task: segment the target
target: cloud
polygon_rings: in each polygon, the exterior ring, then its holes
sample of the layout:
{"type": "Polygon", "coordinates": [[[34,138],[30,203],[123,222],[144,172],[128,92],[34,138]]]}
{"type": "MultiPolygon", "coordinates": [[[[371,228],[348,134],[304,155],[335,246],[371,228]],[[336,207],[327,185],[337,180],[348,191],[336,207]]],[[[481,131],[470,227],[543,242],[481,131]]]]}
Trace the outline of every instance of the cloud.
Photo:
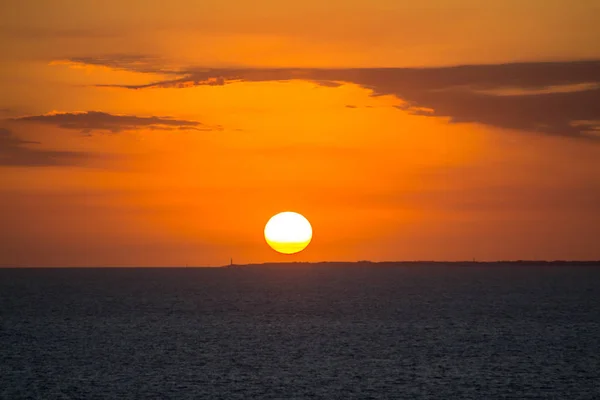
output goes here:
{"type": "Polygon", "coordinates": [[[84,112],[55,112],[42,115],[28,116],[11,119],[14,121],[38,123],[52,125],[65,129],[79,130],[83,133],[90,133],[95,131],[112,133],[116,133],[140,129],[165,130],[195,130],[200,131],[221,130],[220,126],[207,126],[197,121],[155,116],[143,117],[131,115],[118,115],[95,111],[88,111],[84,112]]]}
{"type": "MultiPolygon", "coordinates": [[[[371,90],[373,95],[394,95],[406,103],[399,108],[416,115],[448,118],[451,123],[478,123],[505,129],[512,129],[571,137],[597,139],[600,128],[600,78],[600,61],[572,61],[568,62],[546,62],[425,68],[270,69],[259,68],[225,69],[188,68],[178,70],[177,77],[135,85],[99,85],[126,89],[177,88],[206,85],[223,85],[239,82],[251,82],[305,80],[324,86],[334,86],[344,83],[356,84],[371,90]]],[[[119,58],[115,60],[102,60],[97,58],[93,61],[108,66],[148,72],[160,72],[166,69],[155,66],[128,66],[119,58]]]]}
{"type": "Polygon", "coordinates": [[[140,73],[159,74],[180,74],[180,70],[165,66],[165,62],[158,57],[149,55],[139,54],[110,54],[112,55],[97,56],[75,57],[52,61],[49,65],[66,65],[73,68],[93,66],[140,73]]]}
{"type": "Polygon", "coordinates": [[[82,163],[85,159],[89,157],[88,153],[65,151],[54,151],[31,148],[30,146],[39,144],[39,142],[28,141],[20,139],[14,135],[11,131],[5,128],[0,128],[0,166],[56,166],[77,165],[82,163]]]}

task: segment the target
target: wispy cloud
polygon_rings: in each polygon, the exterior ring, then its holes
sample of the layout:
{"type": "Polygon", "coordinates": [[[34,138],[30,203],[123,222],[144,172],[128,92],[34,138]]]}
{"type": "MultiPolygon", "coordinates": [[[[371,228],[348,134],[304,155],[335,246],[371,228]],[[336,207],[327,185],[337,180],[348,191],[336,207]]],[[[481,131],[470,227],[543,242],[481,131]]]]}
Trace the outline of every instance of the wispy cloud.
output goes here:
{"type": "Polygon", "coordinates": [[[57,126],[64,129],[78,130],[84,133],[98,132],[113,133],[142,129],[163,130],[191,130],[204,131],[221,130],[220,126],[209,126],[197,121],[171,118],[173,117],[153,116],[117,115],[96,111],[88,111],[84,112],[54,112],[42,115],[26,116],[12,119],[12,121],[37,123],[57,126]]]}
{"type": "Polygon", "coordinates": [[[23,140],[17,137],[9,130],[5,128],[0,128],[0,166],[26,166],[30,167],[51,166],[61,166],[76,165],[80,164],[89,157],[88,153],[67,151],[56,151],[36,149],[35,146],[41,144],[38,142],[23,140]]]}
{"type": "Polygon", "coordinates": [[[75,57],[64,59],[53,60],[49,65],[66,65],[73,68],[94,66],[97,67],[104,67],[117,70],[123,70],[133,72],[155,74],[186,74],[173,67],[167,67],[162,59],[155,56],[140,54],[110,54],[112,55],[75,57]]]}
{"type": "MultiPolygon", "coordinates": [[[[577,123],[580,121],[600,121],[600,61],[574,61],[570,62],[548,62],[425,68],[291,69],[222,69],[188,68],[177,70],[177,76],[140,85],[98,85],[130,89],[167,88],[180,88],[205,85],[223,85],[239,82],[251,82],[305,80],[324,86],[334,86],[344,83],[356,84],[371,90],[373,95],[393,95],[404,101],[405,105],[399,108],[416,115],[446,117],[453,123],[478,123],[505,129],[512,129],[579,138],[597,138],[598,125],[577,123]]],[[[95,58],[91,63],[144,72],[165,72],[165,68],[153,63],[144,63],[142,67],[125,63],[122,57],[114,59],[95,58]]],[[[86,62],[83,57],[78,62],[86,62]]]]}

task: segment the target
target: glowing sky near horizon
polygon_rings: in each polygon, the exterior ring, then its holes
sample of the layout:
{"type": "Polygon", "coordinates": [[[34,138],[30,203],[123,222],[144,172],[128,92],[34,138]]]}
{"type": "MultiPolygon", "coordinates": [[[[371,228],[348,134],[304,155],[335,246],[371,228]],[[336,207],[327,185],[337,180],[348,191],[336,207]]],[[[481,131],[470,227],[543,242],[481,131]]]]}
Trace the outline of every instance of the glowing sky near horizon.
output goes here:
{"type": "Polygon", "coordinates": [[[434,0],[415,2],[391,0],[353,1],[192,1],[148,2],[139,0],[102,2],[10,0],[0,6],[0,265],[13,266],[223,265],[232,257],[238,262],[346,260],[600,259],[600,61],[600,26],[594,21],[600,10],[598,1],[515,1],[434,0]],[[272,251],[263,241],[264,222],[281,209],[296,210],[307,217],[319,235],[306,250],[287,258],[272,251]]]}

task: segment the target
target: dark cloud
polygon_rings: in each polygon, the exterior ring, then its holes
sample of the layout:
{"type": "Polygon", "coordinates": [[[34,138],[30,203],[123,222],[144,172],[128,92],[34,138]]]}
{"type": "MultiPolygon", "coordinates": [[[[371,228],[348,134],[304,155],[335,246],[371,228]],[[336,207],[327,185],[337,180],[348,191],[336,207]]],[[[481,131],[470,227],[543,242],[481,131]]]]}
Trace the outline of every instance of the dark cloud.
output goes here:
{"type": "Polygon", "coordinates": [[[205,125],[197,121],[189,120],[176,119],[169,117],[161,117],[157,116],[143,117],[131,115],[117,115],[95,111],[88,111],[86,112],[62,113],[54,113],[42,115],[21,117],[13,119],[13,121],[30,122],[52,125],[66,129],[78,130],[84,133],[90,133],[95,131],[116,133],[144,128],[156,130],[196,130],[201,131],[220,130],[220,127],[214,127],[205,125]]]}
{"type": "Polygon", "coordinates": [[[141,73],[172,74],[185,74],[185,71],[182,72],[174,68],[165,67],[164,62],[158,57],[140,54],[112,54],[112,55],[80,57],[75,57],[64,60],[57,60],[52,63],[57,64],[67,64],[101,66],[115,69],[141,73]]]}
{"type": "Polygon", "coordinates": [[[89,157],[88,153],[64,151],[55,151],[35,149],[35,145],[39,145],[39,142],[28,141],[17,138],[12,132],[5,128],[0,128],[0,166],[51,166],[72,165],[81,164],[85,159],[89,157]]]}
{"type": "MultiPolygon", "coordinates": [[[[345,82],[356,84],[373,91],[373,95],[393,95],[406,102],[399,108],[417,115],[447,117],[454,123],[467,122],[484,124],[500,128],[522,130],[562,136],[597,139],[600,128],[600,61],[574,61],[570,62],[549,62],[482,65],[430,68],[367,68],[345,69],[203,69],[191,68],[179,70],[177,77],[140,85],[102,85],[130,89],[165,88],[180,88],[202,85],[223,85],[240,81],[249,82],[303,80],[314,82],[322,86],[335,86],[345,82]]],[[[162,72],[159,67],[147,65],[144,71],[162,72]]],[[[97,58],[95,62],[110,66],[121,61],[101,61],[97,58]]],[[[142,70],[137,67],[130,67],[134,70],[142,70]]]]}
{"type": "MultiPolygon", "coordinates": [[[[216,69],[192,68],[190,69],[182,69],[177,72],[179,76],[175,78],[163,80],[137,85],[96,85],[100,87],[113,87],[131,89],[164,88],[181,88],[193,86],[201,86],[205,85],[214,86],[220,86],[231,83],[242,82],[287,81],[297,79],[312,81],[320,86],[333,87],[338,86],[341,84],[330,79],[321,79],[318,74],[322,70],[306,69],[216,69]]],[[[156,68],[153,72],[160,73],[160,69],[156,68]]]]}

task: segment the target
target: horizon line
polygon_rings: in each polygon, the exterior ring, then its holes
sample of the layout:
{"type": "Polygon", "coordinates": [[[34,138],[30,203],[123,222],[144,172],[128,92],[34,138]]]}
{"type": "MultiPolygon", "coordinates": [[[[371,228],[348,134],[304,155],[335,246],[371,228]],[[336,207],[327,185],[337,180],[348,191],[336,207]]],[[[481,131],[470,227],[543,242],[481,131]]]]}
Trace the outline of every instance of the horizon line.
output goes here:
{"type": "Polygon", "coordinates": [[[35,266],[27,265],[20,266],[14,265],[0,265],[0,269],[119,269],[151,269],[160,268],[183,269],[208,269],[254,267],[284,265],[301,265],[305,266],[327,264],[335,264],[340,267],[344,264],[354,265],[359,264],[370,264],[382,266],[393,266],[391,264],[470,264],[537,264],[553,264],[557,265],[570,264],[600,265],[600,259],[596,260],[570,260],[564,259],[550,260],[518,259],[516,260],[495,260],[491,261],[465,260],[446,261],[434,260],[373,261],[369,260],[345,261],[294,261],[272,262],[260,262],[239,264],[209,265],[141,265],[137,266],[129,265],[93,265],[87,266],[83,265],[73,266],[47,266],[39,265],[35,266]]]}

